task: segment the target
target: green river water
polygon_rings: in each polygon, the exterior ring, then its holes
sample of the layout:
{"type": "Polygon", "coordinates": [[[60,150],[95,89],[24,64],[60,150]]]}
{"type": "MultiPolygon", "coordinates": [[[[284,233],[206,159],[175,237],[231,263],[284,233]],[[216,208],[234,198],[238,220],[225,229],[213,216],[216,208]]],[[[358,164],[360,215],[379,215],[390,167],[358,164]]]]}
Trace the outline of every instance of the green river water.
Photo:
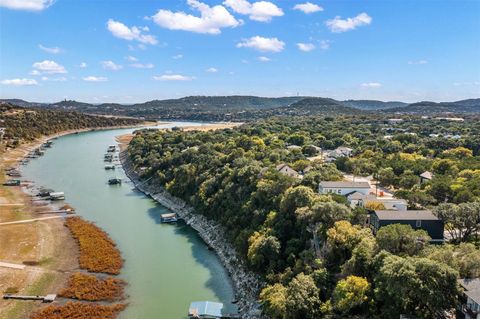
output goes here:
{"type": "MultiPolygon", "coordinates": [[[[104,170],[103,156],[108,145],[115,144],[115,136],[128,133],[133,129],[117,129],[76,134],[58,138],[43,157],[33,160],[22,168],[24,178],[35,182],[36,186],[43,186],[65,192],[66,202],[76,208],[77,214],[103,228],[117,244],[125,261],[120,277],[128,282],[127,290],[129,306],[121,315],[121,319],[168,319],[185,318],[191,301],[201,300],[222,301],[231,311],[235,308],[229,303],[234,299],[232,285],[226,272],[215,254],[211,252],[194,231],[184,224],[160,224],[160,215],[168,210],[136,190],[133,185],[127,178],[120,166],[113,171],[104,170]],[[107,179],[115,176],[123,178],[122,186],[107,186],[107,179]]],[[[175,123],[161,127],[192,125],[200,125],[193,123],[175,123]]]]}

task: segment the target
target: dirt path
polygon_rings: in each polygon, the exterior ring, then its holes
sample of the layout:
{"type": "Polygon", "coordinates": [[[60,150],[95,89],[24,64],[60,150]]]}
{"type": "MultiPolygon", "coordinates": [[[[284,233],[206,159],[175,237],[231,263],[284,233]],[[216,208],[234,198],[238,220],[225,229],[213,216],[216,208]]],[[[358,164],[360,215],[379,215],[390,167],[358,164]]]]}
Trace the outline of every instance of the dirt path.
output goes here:
{"type": "Polygon", "coordinates": [[[17,221],[7,222],[0,223],[0,226],[9,225],[19,224],[28,223],[45,220],[53,219],[64,218],[64,216],[48,216],[50,217],[45,217],[30,219],[17,221]]]}

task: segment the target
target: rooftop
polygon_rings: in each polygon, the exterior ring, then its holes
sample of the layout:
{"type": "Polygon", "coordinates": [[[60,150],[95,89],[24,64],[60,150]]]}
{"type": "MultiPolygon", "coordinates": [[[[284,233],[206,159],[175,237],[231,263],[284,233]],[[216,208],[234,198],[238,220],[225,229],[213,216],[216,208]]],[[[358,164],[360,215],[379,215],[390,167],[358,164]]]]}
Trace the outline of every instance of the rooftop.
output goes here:
{"type": "Polygon", "coordinates": [[[480,304],[480,278],[469,279],[465,278],[466,279],[458,279],[458,283],[465,289],[465,294],[469,297],[476,302],[480,304]]]}
{"type": "Polygon", "coordinates": [[[189,311],[189,316],[194,316],[199,317],[203,316],[214,317],[222,318],[222,314],[223,304],[218,302],[204,301],[195,301],[190,304],[189,311]]]}
{"type": "Polygon", "coordinates": [[[322,188],[366,188],[370,189],[370,184],[367,182],[361,182],[341,181],[324,181],[319,183],[322,188]]]}
{"type": "Polygon", "coordinates": [[[380,220],[441,220],[433,214],[431,210],[411,210],[403,211],[381,210],[376,210],[375,213],[380,220]]]}

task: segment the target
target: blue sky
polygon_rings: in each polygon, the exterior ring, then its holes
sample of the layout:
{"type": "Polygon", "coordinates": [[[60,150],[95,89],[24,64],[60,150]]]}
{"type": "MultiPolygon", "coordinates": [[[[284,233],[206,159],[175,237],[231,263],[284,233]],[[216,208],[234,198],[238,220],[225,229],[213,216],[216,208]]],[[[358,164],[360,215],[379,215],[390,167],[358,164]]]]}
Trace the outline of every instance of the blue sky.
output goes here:
{"type": "Polygon", "coordinates": [[[244,94],[266,96],[306,95],[330,97],[338,99],[371,99],[413,101],[425,100],[449,101],[480,96],[480,1],[473,1],[327,0],[282,0],[260,1],[234,0],[54,0],[0,0],[0,97],[49,102],[66,98],[89,102],[116,102],[129,103],[191,95],[221,95],[244,94]]]}

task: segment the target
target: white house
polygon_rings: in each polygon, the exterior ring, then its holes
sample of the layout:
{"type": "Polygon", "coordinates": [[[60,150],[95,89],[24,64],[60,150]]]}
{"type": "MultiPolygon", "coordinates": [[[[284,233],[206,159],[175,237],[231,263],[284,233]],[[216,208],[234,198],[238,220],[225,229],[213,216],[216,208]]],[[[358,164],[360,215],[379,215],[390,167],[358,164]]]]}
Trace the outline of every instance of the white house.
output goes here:
{"type": "Polygon", "coordinates": [[[359,207],[365,208],[370,204],[378,203],[383,205],[383,209],[387,210],[406,211],[408,206],[407,201],[403,199],[399,199],[391,197],[377,197],[371,194],[365,195],[359,192],[355,192],[347,196],[347,200],[352,208],[359,207]]]}
{"type": "Polygon", "coordinates": [[[330,194],[332,193],[342,195],[346,195],[357,192],[367,196],[370,192],[371,187],[369,182],[361,182],[339,181],[324,181],[319,183],[319,193],[324,194],[330,194]]]}
{"type": "Polygon", "coordinates": [[[458,282],[464,290],[464,296],[465,302],[461,306],[461,310],[465,316],[465,319],[480,319],[480,281],[479,277],[474,279],[459,279],[458,282]]]}

